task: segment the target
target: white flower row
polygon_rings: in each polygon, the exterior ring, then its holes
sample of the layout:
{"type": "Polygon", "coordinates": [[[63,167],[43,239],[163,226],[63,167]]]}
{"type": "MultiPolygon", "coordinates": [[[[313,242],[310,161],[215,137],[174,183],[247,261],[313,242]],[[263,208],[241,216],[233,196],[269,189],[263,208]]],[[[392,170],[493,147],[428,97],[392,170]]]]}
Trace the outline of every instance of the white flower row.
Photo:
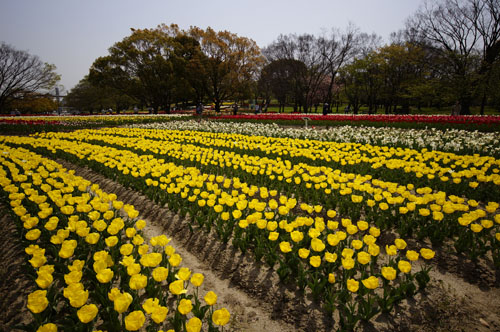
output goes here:
{"type": "Polygon", "coordinates": [[[228,132],[240,134],[274,137],[286,137],[341,142],[353,142],[365,144],[401,147],[406,147],[414,149],[421,149],[426,148],[430,150],[448,151],[456,153],[500,155],[500,134],[496,132],[483,132],[449,129],[442,131],[435,129],[405,129],[385,127],[341,126],[324,129],[314,128],[285,128],[275,124],[246,123],[236,122],[196,121],[191,120],[187,121],[178,121],[138,125],[132,125],[136,127],[177,130],[192,130],[212,132],[228,132]]]}

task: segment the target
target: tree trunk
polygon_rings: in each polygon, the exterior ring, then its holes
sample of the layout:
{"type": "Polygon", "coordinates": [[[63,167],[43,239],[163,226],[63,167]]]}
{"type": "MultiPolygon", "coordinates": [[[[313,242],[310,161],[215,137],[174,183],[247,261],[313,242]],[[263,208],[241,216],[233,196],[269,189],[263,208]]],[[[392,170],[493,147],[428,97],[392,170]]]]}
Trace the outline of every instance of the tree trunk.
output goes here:
{"type": "Polygon", "coordinates": [[[354,103],[356,104],[353,104],[353,114],[356,114],[357,116],[359,109],[360,108],[358,103],[354,103]]]}
{"type": "Polygon", "coordinates": [[[483,93],[483,94],[481,102],[480,115],[484,115],[484,112],[487,99],[486,92],[485,90],[483,93]]]}
{"type": "Polygon", "coordinates": [[[469,100],[466,98],[465,98],[460,101],[460,115],[470,115],[470,100],[469,100]]]}

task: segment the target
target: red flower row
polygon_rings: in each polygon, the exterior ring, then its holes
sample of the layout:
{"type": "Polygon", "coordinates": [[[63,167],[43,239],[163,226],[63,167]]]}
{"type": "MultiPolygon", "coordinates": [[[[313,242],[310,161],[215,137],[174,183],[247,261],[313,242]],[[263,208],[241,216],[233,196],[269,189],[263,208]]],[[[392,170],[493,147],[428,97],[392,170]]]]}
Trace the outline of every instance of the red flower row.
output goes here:
{"type": "Polygon", "coordinates": [[[14,119],[0,119],[0,124],[10,124],[31,125],[56,125],[61,124],[61,121],[55,120],[34,120],[14,119]]]}
{"type": "Polygon", "coordinates": [[[268,120],[272,121],[277,120],[301,120],[305,118],[316,121],[350,121],[355,122],[359,121],[382,122],[411,122],[434,123],[478,124],[500,124],[500,116],[461,116],[439,115],[353,115],[333,114],[329,115],[307,114],[269,114],[247,115],[223,115],[212,118],[223,119],[235,119],[258,120],[268,120]]]}

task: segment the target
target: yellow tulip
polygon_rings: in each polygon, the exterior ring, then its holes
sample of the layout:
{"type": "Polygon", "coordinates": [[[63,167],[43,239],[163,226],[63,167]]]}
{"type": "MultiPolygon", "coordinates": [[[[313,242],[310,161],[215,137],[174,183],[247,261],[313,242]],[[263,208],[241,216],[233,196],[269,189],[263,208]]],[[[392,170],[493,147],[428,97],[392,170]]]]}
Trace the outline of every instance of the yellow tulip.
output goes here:
{"type": "Polygon", "coordinates": [[[386,279],[390,281],[395,279],[397,274],[397,272],[394,268],[390,267],[382,267],[381,273],[382,271],[382,276],[386,279]]]}
{"type": "Polygon", "coordinates": [[[88,304],[90,305],[85,305],[80,308],[77,312],[77,315],[80,321],[85,324],[90,322],[97,316],[98,310],[97,306],[94,304],[88,304]]]}
{"type": "Polygon", "coordinates": [[[366,288],[371,289],[376,289],[379,285],[379,280],[378,278],[374,276],[370,276],[369,278],[365,279],[362,280],[362,283],[366,288]]]}
{"type": "Polygon", "coordinates": [[[348,279],[347,282],[347,289],[351,292],[357,292],[359,288],[359,282],[353,279],[348,279]]]}
{"type": "Polygon", "coordinates": [[[140,329],[143,325],[145,321],[145,316],[143,312],[141,311],[134,311],[130,313],[125,317],[125,326],[126,330],[131,331],[136,331],[140,329]]]}
{"type": "Polygon", "coordinates": [[[212,315],[212,321],[217,325],[222,326],[226,325],[229,321],[230,317],[230,313],[229,312],[226,308],[221,308],[223,309],[216,310],[212,315]]]}

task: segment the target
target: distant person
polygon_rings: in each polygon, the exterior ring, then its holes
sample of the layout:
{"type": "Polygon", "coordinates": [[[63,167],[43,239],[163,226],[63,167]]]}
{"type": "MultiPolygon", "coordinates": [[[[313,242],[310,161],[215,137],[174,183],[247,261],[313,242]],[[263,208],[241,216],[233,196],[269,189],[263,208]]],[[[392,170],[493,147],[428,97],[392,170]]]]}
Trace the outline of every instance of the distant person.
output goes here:
{"type": "Polygon", "coordinates": [[[238,106],[236,102],[233,106],[233,115],[237,115],[238,113],[238,106]]]}
{"type": "Polygon", "coordinates": [[[202,115],[203,110],[203,106],[201,102],[199,103],[198,104],[196,108],[196,114],[200,116],[202,115]]]}
{"type": "Polygon", "coordinates": [[[347,105],[344,110],[345,114],[348,114],[350,110],[350,105],[347,105]]]}
{"type": "Polygon", "coordinates": [[[261,113],[260,112],[260,106],[261,105],[257,104],[255,106],[255,114],[261,113]]]}
{"type": "Polygon", "coordinates": [[[455,116],[460,115],[461,107],[459,101],[456,101],[456,102],[452,109],[452,115],[455,116]]]}
{"type": "Polygon", "coordinates": [[[325,102],[323,105],[323,115],[327,115],[328,113],[328,103],[325,102]]]}

